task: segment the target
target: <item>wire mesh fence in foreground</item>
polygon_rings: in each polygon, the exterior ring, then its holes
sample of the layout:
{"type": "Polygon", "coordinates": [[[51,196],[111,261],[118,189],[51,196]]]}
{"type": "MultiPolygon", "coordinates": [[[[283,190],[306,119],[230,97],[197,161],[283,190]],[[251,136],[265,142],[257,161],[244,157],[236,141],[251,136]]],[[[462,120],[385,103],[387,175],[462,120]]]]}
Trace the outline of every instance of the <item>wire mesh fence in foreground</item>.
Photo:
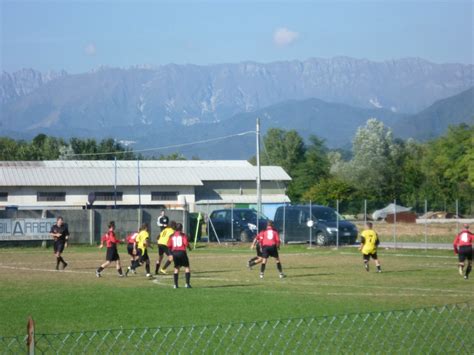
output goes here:
{"type": "MultiPolygon", "coordinates": [[[[177,353],[181,354],[198,353],[358,353],[470,353],[474,347],[473,305],[469,303],[408,310],[366,313],[331,316],[207,325],[90,331],[55,334],[35,334],[35,353],[111,353],[115,354],[146,353],[177,353]]],[[[0,337],[1,353],[22,353],[27,350],[26,335],[17,337],[0,337]]]]}

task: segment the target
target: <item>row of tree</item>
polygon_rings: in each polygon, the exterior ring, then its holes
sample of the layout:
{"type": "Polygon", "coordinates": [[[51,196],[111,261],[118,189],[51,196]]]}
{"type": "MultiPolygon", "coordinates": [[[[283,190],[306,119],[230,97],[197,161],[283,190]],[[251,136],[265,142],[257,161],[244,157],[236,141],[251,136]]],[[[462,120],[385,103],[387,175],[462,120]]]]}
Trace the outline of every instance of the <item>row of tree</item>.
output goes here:
{"type": "MultiPolygon", "coordinates": [[[[261,159],[263,165],[280,165],[293,178],[286,191],[293,202],[310,200],[322,204],[333,204],[338,199],[344,208],[360,209],[360,201],[367,200],[375,207],[397,199],[401,204],[416,206],[426,200],[432,201],[430,208],[443,209],[446,201],[461,200],[461,212],[470,213],[474,210],[472,204],[474,200],[474,127],[463,124],[450,127],[445,135],[424,144],[410,140],[394,139],[391,131],[381,122],[375,119],[369,119],[364,127],[360,127],[354,137],[351,152],[330,150],[325,146],[324,141],[315,136],[310,136],[307,142],[294,130],[269,129],[263,139],[263,151],[261,159]]],[[[30,142],[0,137],[0,160],[34,160],[81,159],[85,160],[142,159],[165,159],[170,160],[185,159],[178,153],[156,157],[137,154],[113,139],[100,140],[72,138],[68,141],[40,134],[30,142]]]]}
{"type": "Polygon", "coordinates": [[[183,160],[186,158],[178,153],[173,153],[169,155],[151,156],[145,156],[135,153],[132,149],[125,147],[114,139],[110,138],[104,139],[98,142],[94,139],[88,139],[72,138],[67,141],[61,138],[51,137],[44,134],[39,134],[30,142],[22,140],[15,140],[5,137],[0,137],[0,160],[13,160],[24,161],[47,160],[114,160],[115,158],[119,160],[153,159],[166,160],[183,160]]]}
{"type": "Polygon", "coordinates": [[[321,204],[333,204],[338,199],[344,210],[360,210],[361,200],[368,200],[372,208],[396,200],[401,204],[412,206],[419,206],[426,200],[431,201],[430,209],[444,209],[447,201],[459,200],[461,213],[472,213],[474,198],[474,127],[464,124],[450,127],[445,135],[425,143],[420,143],[410,139],[406,141],[394,138],[391,130],[375,119],[369,119],[364,127],[360,127],[355,135],[350,156],[340,151],[329,151],[322,140],[314,136],[310,137],[307,145],[299,134],[293,130],[270,129],[264,137],[264,144],[267,154],[261,159],[264,163],[282,166],[293,179],[288,188],[288,194],[292,201],[314,201],[321,204]]]}

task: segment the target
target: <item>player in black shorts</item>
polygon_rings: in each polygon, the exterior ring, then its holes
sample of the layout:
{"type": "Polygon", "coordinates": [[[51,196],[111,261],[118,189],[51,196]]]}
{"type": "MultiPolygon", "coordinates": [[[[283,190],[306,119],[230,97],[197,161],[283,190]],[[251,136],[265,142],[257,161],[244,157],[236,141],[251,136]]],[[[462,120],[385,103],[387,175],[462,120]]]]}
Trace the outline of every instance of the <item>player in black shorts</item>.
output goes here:
{"type": "Polygon", "coordinates": [[[250,259],[247,264],[248,268],[250,268],[250,269],[254,266],[262,262],[263,260],[262,253],[262,249],[258,240],[258,237],[256,236],[251,246],[251,250],[254,248],[256,248],[256,256],[250,259]]]}
{"type": "Polygon", "coordinates": [[[459,263],[458,266],[459,273],[462,277],[464,275],[464,279],[467,280],[472,269],[473,249],[474,235],[469,230],[469,225],[464,223],[463,229],[455,238],[453,243],[454,251],[458,256],[459,263]],[[468,264],[464,273],[464,268],[466,259],[468,264]]]}
{"type": "Polygon", "coordinates": [[[176,230],[170,238],[168,242],[168,248],[172,251],[174,264],[174,288],[178,288],[178,281],[179,271],[181,267],[185,267],[185,272],[186,288],[191,288],[190,281],[190,273],[189,260],[186,251],[187,249],[191,250],[188,240],[187,236],[182,232],[183,227],[181,223],[176,224],[176,230]]]}
{"type": "Polygon", "coordinates": [[[260,274],[260,278],[263,279],[267,261],[270,256],[276,259],[276,265],[279,272],[279,278],[285,278],[286,276],[283,272],[281,262],[280,262],[278,250],[281,242],[279,236],[278,231],[273,227],[273,221],[269,220],[267,223],[267,228],[263,231],[258,234],[257,238],[259,242],[262,247],[262,261],[260,274]]]}
{"type": "Polygon", "coordinates": [[[63,271],[69,264],[61,257],[65,247],[67,247],[67,243],[69,235],[68,226],[64,222],[62,217],[58,215],[57,219],[56,224],[53,225],[50,230],[50,236],[52,236],[54,240],[54,253],[56,257],[56,270],[59,270],[59,264],[62,263],[63,267],[63,271]]]}
{"type": "Polygon", "coordinates": [[[107,234],[102,237],[100,247],[101,249],[105,242],[107,247],[106,258],[106,262],[101,265],[96,271],[96,276],[101,278],[101,272],[111,263],[115,261],[117,271],[120,277],[124,276],[121,268],[120,259],[117,248],[117,244],[121,243],[122,241],[116,238],[115,231],[115,222],[111,221],[108,226],[109,228],[107,234]]]}
{"type": "Polygon", "coordinates": [[[171,220],[170,224],[163,229],[158,237],[157,243],[158,245],[158,259],[155,266],[155,274],[157,275],[159,271],[162,274],[167,274],[166,270],[173,260],[172,254],[168,247],[168,242],[170,237],[174,234],[176,227],[176,222],[171,220]],[[160,265],[164,257],[166,254],[167,259],[163,267],[160,270],[160,265]]]}

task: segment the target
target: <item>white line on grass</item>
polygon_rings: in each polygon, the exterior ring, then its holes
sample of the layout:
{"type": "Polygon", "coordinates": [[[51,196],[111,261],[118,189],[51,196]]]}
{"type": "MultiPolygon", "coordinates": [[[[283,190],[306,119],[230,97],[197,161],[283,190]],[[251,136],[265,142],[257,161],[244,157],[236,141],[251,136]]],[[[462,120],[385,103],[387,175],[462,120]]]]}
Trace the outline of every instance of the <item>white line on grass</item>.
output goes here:
{"type": "Polygon", "coordinates": [[[93,271],[86,271],[66,270],[45,269],[35,268],[21,267],[6,265],[0,264],[0,268],[14,270],[30,271],[43,272],[64,273],[86,274],[93,274],[93,271]]]}
{"type": "MultiPolygon", "coordinates": [[[[430,258],[438,258],[451,259],[455,259],[455,256],[448,256],[428,255],[424,255],[404,254],[383,254],[384,257],[394,256],[401,257],[411,257],[430,258]]],[[[351,255],[358,256],[356,255],[361,255],[363,254],[359,254],[342,252],[339,254],[344,255],[351,255]]]]}
{"type": "MultiPolygon", "coordinates": [[[[393,286],[361,285],[359,285],[326,283],[312,282],[299,282],[294,285],[303,286],[309,286],[338,287],[345,288],[349,287],[356,288],[389,289],[420,292],[425,292],[444,293],[445,296],[457,296],[460,291],[458,290],[443,289],[427,288],[405,287],[393,286]]],[[[269,279],[263,280],[258,279],[256,275],[254,279],[248,279],[244,280],[240,279],[236,279],[194,276],[195,279],[222,282],[233,282],[237,283],[248,282],[246,283],[261,281],[261,285],[270,284],[287,283],[292,280],[290,274],[289,277],[283,280],[276,279],[274,280],[269,279]]],[[[93,275],[94,271],[59,270],[37,268],[19,267],[0,264],[0,268],[12,270],[59,273],[85,274],[89,275],[93,275]]],[[[171,275],[167,276],[161,276],[153,280],[154,284],[161,285],[159,279],[171,279],[171,275]]],[[[304,293],[313,294],[310,292],[301,292],[304,293]]],[[[423,294],[415,294],[419,296],[423,296],[423,294]]],[[[300,293],[297,291],[290,291],[293,292],[300,293]]],[[[337,292],[332,294],[337,295],[337,292]]],[[[393,294],[398,296],[398,293],[393,294]]],[[[326,293],[329,295],[332,293],[326,293]]]]}

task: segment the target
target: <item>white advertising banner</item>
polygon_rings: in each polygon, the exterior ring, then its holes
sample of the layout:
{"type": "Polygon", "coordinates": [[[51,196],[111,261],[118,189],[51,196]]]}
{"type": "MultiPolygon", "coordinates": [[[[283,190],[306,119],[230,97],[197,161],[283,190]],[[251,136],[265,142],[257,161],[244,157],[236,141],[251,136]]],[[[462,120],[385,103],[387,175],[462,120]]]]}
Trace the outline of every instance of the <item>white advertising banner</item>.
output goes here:
{"type": "Polygon", "coordinates": [[[0,241],[44,240],[52,239],[49,234],[52,225],[56,224],[56,219],[54,218],[41,219],[27,218],[25,219],[0,219],[0,241]]]}

